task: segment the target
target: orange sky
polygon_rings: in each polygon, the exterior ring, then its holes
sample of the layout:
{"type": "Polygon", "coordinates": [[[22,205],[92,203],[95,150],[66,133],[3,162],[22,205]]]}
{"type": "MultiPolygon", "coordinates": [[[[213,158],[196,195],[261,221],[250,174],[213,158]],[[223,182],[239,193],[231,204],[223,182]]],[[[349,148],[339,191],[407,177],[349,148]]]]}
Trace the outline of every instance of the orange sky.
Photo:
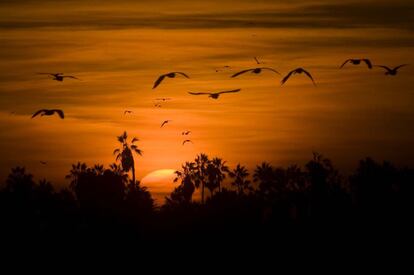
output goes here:
{"type": "Polygon", "coordinates": [[[118,146],[116,139],[124,130],[140,139],[138,144],[145,154],[136,160],[138,179],[157,169],[167,168],[178,169],[180,164],[201,152],[226,159],[231,166],[240,162],[250,167],[264,160],[280,165],[296,162],[302,164],[311,157],[312,150],[323,153],[345,170],[355,167],[357,160],[365,156],[391,160],[400,164],[414,165],[414,91],[413,66],[404,67],[396,77],[386,77],[380,69],[367,70],[363,67],[352,66],[339,70],[339,66],[346,58],[367,57],[377,64],[396,65],[403,63],[414,64],[413,5],[410,1],[381,1],[240,1],[236,7],[231,1],[160,1],[156,5],[149,1],[77,1],[4,1],[0,5],[0,148],[2,155],[0,162],[0,175],[3,179],[14,165],[24,165],[38,178],[45,177],[61,186],[68,183],[63,179],[71,164],[79,161],[108,164],[114,161],[111,151],[118,146]],[[292,78],[285,87],[280,87],[280,77],[268,72],[261,75],[244,75],[236,79],[229,78],[236,71],[255,66],[254,56],[283,74],[301,65],[313,74],[317,83],[316,89],[303,75],[292,78]],[[187,91],[205,91],[242,88],[239,94],[224,95],[218,100],[187,95],[187,91]],[[30,119],[31,114],[40,108],[62,108],[67,116],[63,121],[55,117],[30,119]],[[187,72],[192,79],[168,79],[155,90],[150,89],[159,74],[178,70],[187,72]],[[68,80],[60,83],[35,74],[44,71],[69,73],[79,77],[82,81],[68,80]],[[170,97],[174,99],[159,108],[153,108],[153,98],[170,97]],[[184,139],[180,133],[191,129],[193,144],[181,145],[184,139]],[[230,70],[216,73],[215,69],[226,65],[232,66],[230,70]],[[161,121],[171,119],[171,124],[160,129],[161,121]],[[124,109],[134,110],[132,115],[123,116],[124,109]],[[40,160],[49,162],[45,167],[40,160]]]}

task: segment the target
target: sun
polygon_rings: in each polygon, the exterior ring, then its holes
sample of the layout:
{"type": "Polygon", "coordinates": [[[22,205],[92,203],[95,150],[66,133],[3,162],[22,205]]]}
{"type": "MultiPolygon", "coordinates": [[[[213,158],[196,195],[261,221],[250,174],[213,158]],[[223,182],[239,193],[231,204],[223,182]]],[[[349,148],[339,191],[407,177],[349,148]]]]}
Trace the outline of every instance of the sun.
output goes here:
{"type": "Polygon", "coordinates": [[[174,183],[175,173],[176,169],[160,169],[152,172],[143,177],[141,181],[142,186],[147,187],[149,192],[150,192],[157,205],[161,205],[164,204],[165,198],[167,196],[180,184],[178,183],[174,183]]]}

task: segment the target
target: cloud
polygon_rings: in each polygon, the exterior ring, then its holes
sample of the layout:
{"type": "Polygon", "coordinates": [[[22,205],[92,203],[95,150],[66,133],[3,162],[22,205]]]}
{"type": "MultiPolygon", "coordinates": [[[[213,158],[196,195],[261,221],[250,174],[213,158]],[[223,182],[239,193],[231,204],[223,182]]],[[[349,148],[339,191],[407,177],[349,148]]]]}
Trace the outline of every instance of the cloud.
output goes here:
{"type": "MultiPolygon", "coordinates": [[[[45,9],[39,8],[34,10],[31,16],[19,16],[19,12],[11,14],[6,12],[8,7],[3,4],[2,10],[3,18],[0,22],[0,28],[4,29],[17,28],[84,28],[107,29],[146,28],[178,29],[231,28],[351,28],[370,27],[395,28],[413,30],[414,24],[414,3],[408,1],[378,2],[369,1],[361,2],[334,3],[328,2],[307,4],[303,1],[288,5],[268,5],[276,2],[264,1],[257,5],[247,5],[245,0],[242,9],[235,9],[223,4],[222,10],[220,5],[213,1],[212,8],[204,12],[199,9],[187,7],[188,1],[176,1],[183,9],[179,12],[171,12],[162,8],[160,12],[151,11],[151,7],[156,8],[149,3],[145,5],[126,5],[114,9],[109,1],[95,9],[93,2],[79,3],[75,1],[66,1],[63,9],[51,9],[49,5],[42,5],[45,9]],[[79,8],[78,4],[85,8],[79,8]]],[[[23,1],[27,6],[32,2],[23,1]]],[[[171,5],[174,1],[168,1],[171,5]]]]}

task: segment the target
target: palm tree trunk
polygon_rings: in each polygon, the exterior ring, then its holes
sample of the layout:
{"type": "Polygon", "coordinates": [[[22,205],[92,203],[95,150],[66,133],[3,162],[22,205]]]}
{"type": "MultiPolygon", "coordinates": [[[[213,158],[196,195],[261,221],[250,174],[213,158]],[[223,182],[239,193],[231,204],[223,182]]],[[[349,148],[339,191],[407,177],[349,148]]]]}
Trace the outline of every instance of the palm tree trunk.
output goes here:
{"type": "Polygon", "coordinates": [[[202,190],[201,199],[201,203],[204,204],[204,183],[202,183],[202,190]]]}
{"type": "Polygon", "coordinates": [[[135,168],[133,163],[132,170],[132,186],[134,189],[135,185],[135,168]]]}

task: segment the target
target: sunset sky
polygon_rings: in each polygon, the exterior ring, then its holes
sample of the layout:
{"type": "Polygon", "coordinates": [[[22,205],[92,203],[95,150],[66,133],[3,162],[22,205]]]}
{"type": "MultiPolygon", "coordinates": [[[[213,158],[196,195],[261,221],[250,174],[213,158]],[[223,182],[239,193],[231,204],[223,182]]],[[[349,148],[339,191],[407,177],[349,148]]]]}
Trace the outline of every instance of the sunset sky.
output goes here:
{"type": "Polygon", "coordinates": [[[0,4],[0,131],[0,178],[4,180],[12,166],[24,166],[39,179],[45,177],[60,187],[69,183],[64,178],[73,163],[81,161],[91,165],[98,163],[107,165],[115,161],[112,151],[119,146],[116,137],[126,130],[130,136],[137,136],[144,156],[136,158],[137,178],[141,178],[157,169],[178,169],[183,162],[191,160],[200,152],[222,157],[232,166],[240,162],[250,168],[265,160],[275,165],[304,164],[317,151],[331,158],[341,170],[348,171],[355,168],[357,160],[366,156],[390,160],[398,164],[414,165],[414,4],[413,0],[389,1],[304,0],[230,1],[221,0],[201,1],[182,0],[172,1],[119,1],[65,0],[58,1],[2,0],[0,4]],[[311,72],[317,84],[316,88],[304,75],[296,75],[281,88],[279,75],[269,72],[258,75],[246,74],[234,79],[229,76],[240,70],[256,67],[255,56],[266,65],[284,74],[295,68],[303,67],[311,72]],[[381,68],[368,69],[364,66],[339,67],[347,58],[369,58],[376,64],[393,66],[408,63],[395,77],[386,76],[381,68]],[[242,88],[241,93],[224,95],[217,100],[202,96],[190,96],[187,91],[205,92],[242,88]],[[62,108],[66,116],[64,120],[54,117],[30,118],[33,113],[41,108],[62,108]],[[191,78],[166,79],[155,91],[151,87],[158,76],[169,71],[187,72],[191,78]],[[62,72],[75,75],[82,80],[55,81],[37,72],[62,72]],[[154,98],[171,96],[171,102],[162,103],[162,108],[154,108],[154,98]],[[190,139],[195,143],[182,146],[183,130],[191,130],[190,139]],[[168,119],[173,121],[161,129],[160,124],[168,119]],[[135,111],[130,116],[122,114],[126,109],[135,111]]]}

